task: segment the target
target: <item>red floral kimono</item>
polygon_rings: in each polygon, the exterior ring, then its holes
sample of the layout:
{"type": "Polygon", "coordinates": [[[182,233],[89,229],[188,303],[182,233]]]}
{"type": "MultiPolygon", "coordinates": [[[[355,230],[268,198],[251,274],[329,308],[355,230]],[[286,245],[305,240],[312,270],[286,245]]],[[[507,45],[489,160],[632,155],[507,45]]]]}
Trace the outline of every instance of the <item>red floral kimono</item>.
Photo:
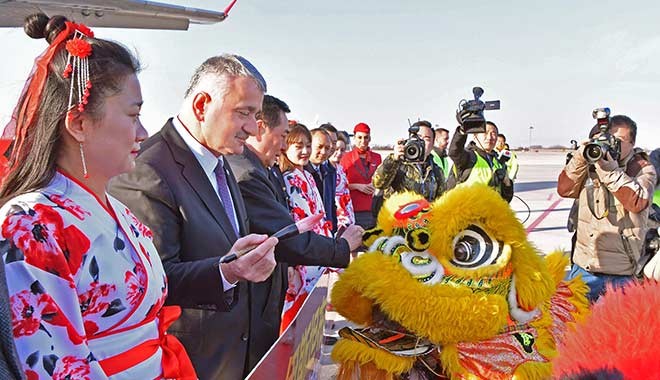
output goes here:
{"type": "MultiPolygon", "coordinates": [[[[317,214],[324,211],[323,201],[319,193],[312,175],[304,170],[295,169],[282,174],[289,198],[289,206],[294,220],[298,221],[308,216],[317,214]]],[[[283,311],[281,329],[282,333],[294,318],[318,280],[325,271],[327,267],[319,266],[308,266],[298,265],[289,268],[288,285],[283,311]]],[[[312,229],[316,233],[328,237],[332,237],[332,226],[330,221],[323,220],[312,229]]]]}
{"type": "Polygon", "coordinates": [[[137,220],[124,205],[107,194],[109,208],[81,184],[58,172],[46,188],[16,197],[5,204],[0,211],[1,228],[0,251],[6,266],[14,339],[27,379],[150,379],[167,377],[196,378],[188,357],[179,342],[163,332],[178,316],[179,310],[163,306],[167,293],[167,283],[163,268],[152,241],[151,231],[137,220]]]}
{"type": "Polygon", "coordinates": [[[348,182],[346,174],[343,168],[340,164],[336,164],[336,190],[335,201],[337,209],[337,225],[347,227],[348,225],[355,224],[355,217],[349,188],[348,187],[348,182]]]}

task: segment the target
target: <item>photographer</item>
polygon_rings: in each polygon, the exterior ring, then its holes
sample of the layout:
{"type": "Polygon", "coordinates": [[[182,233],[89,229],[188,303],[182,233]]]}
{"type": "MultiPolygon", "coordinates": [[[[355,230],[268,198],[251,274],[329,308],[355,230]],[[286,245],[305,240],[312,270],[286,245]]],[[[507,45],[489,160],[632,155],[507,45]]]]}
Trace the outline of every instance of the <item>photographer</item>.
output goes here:
{"type": "Polygon", "coordinates": [[[519,170],[519,165],[517,156],[515,152],[511,151],[509,146],[506,141],[506,136],[500,132],[497,137],[497,142],[495,148],[495,150],[498,155],[500,162],[504,163],[507,169],[507,173],[511,181],[515,181],[519,170]]]}
{"type": "MultiPolygon", "coordinates": [[[[409,128],[410,136],[408,140],[402,139],[398,140],[393,152],[384,159],[381,165],[377,168],[372,181],[376,191],[376,196],[381,195],[385,199],[395,192],[412,191],[424,196],[427,200],[432,201],[443,193],[445,179],[441,168],[434,161],[431,155],[435,136],[431,124],[427,121],[418,121],[409,128]]],[[[373,205],[372,211],[376,216],[381,205],[373,205]]]]}
{"type": "Polygon", "coordinates": [[[495,148],[498,132],[498,128],[493,122],[487,121],[485,132],[474,134],[474,144],[466,147],[467,135],[462,126],[459,126],[454,134],[449,147],[449,156],[455,164],[447,184],[447,190],[461,184],[481,183],[486,184],[494,189],[509,203],[513,197],[513,184],[507,174],[506,167],[499,159],[495,148]]]}
{"type": "Polygon", "coordinates": [[[444,128],[435,128],[434,132],[435,136],[435,141],[434,145],[433,150],[431,154],[436,165],[438,165],[442,169],[445,180],[449,177],[450,171],[453,164],[449,158],[447,154],[447,149],[449,142],[449,131],[444,128]]]}
{"type": "Polygon", "coordinates": [[[580,275],[590,289],[588,297],[593,303],[604,292],[606,283],[620,286],[631,280],[635,274],[640,273],[639,261],[648,224],[648,218],[652,195],[656,180],[656,173],[647,156],[642,150],[634,147],[637,131],[636,123],[627,116],[620,115],[607,119],[598,119],[603,130],[588,144],[583,144],[567,163],[558,178],[557,191],[563,197],[578,198],[579,209],[578,214],[577,237],[569,279],[580,275]]]}

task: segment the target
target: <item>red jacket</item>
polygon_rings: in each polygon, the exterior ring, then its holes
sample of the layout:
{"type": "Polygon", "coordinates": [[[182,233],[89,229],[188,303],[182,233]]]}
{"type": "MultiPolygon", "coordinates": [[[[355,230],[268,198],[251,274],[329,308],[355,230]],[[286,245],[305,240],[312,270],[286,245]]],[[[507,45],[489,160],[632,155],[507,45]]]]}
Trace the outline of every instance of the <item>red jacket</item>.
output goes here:
{"type": "MultiPolygon", "coordinates": [[[[366,168],[359,156],[358,150],[355,148],[343,156],[340,163],[346,172],[347,179],[349,184],[371,184],[372,177],[376,169],[381,163],[381,155],[370,150],[366,153],[366,168]]],[[[368,195],[356,190],[351,189],[350,193],[355,212],[371,211],[372,196],[368,195]]]]}

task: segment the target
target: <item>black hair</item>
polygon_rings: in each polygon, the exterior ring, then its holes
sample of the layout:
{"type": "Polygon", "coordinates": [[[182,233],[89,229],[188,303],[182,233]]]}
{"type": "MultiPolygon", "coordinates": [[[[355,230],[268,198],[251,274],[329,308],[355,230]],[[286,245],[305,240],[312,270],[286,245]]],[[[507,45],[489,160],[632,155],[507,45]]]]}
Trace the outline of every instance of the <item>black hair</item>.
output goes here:
{"type": "Polygon", "coordinates": [[[486,121],[487,126],[488,125],[491,125],[496,128],[497,131],[499,131],[499,129],[495,123],[491,121],[486,121]]]}
{"type": "Polygon", "coordinates": [[[629,133],[632,140],[631,142],[634,144],[636,140],[637,130],[637,126],[635,122],[629,117],[625,115],[616,115],[611,117],[609,125],[612,126],[617,126],[624,125],[629,129],[630,133],[629,133]]]}
{"type": "Polygon", "coordinates": [[[256,116],[258,120],[263,120],[267,127],[270,128],[276,126],[281,122],[280,117],[280,111],[285,113],[289,113],[290,109],[288,105],[283,101],[273,96],[269,95],[265,95],[262,104],[262,109],[256,116]]]}
{"type": "Polygon", "coordinates": [[[319,126],[320,129],[323,129],[329,132],[337,134],[338,132],[338,131],[332,124],[328,122],[329,123],[325,123],[319,126]]]}
{"type": "Polygon", "coordinates": [[[435,131],[432,126],[432,124],[428,121],[424,120],[420,120],[412,124],[412,127],[426,127],[430,129],[432,133],[432,139],[435,140],[435,131]]]}

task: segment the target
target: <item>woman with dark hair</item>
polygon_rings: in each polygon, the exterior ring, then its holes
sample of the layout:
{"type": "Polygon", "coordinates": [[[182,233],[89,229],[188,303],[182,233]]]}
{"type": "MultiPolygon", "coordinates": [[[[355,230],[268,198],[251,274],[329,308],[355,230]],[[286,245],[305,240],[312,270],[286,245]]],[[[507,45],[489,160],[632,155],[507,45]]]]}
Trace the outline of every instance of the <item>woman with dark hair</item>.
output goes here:
{"type": "MultiPolygon", "coordinates": [[[[319,192],[312,174],[303,169],[309,163],[312,136],[309,130],[302,124],[296,124],[291,127],[286,139],[286,153],[280,156],[280,166],[289,200],[289,208],[294,220],[298,221],[308,216],[325,212],[322,198],[319,192]]],[[[299,265],[289,268],[288,279],[288,288],[286,293],[281,326],[281,332],[286,329],[297,313],[307,296],[326,269],[322,266],[308,266],[299,265]]],[[[318,234],[328,237],[332,237],[332,222],[322,218],[318,225],[314,226],[313,231],[318,234]]]]}
{"type": "Polygon", "coordinates": [[[143,99],[138,79],[139,63],[125,47],[115,42],[95,38],[87,27],[67,21],[65,17],[36,14],[26,18],[25,31],[32,38],[46,38],[50,46],[37,59],[9,124],[5,128],[2,138],[12,142],[5,154],[9,157],[0,189],[1,207],[0,253],[5,264],[14,340],[27,379],[180,378],[197,378],[182,345],[164,331],[181,311],[163,306],[167,293],[167,283],[161,262],[151,240],[151,232],[132,215],[128,209],[105,191],[109,178],[132,169],[141,143],[148,135],[138,119],[143,99]]]}

